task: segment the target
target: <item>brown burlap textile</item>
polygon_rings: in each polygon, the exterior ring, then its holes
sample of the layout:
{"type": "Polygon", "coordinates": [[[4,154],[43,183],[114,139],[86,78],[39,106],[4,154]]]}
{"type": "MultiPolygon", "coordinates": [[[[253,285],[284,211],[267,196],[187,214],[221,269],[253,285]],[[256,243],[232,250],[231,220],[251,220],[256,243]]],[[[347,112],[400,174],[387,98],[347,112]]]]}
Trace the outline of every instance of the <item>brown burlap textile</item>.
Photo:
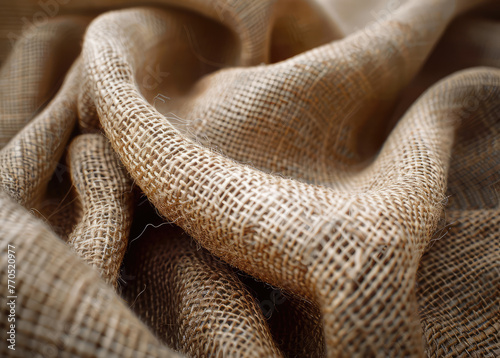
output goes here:
{"type": "Polygon", "coordinates": [[[124,296],[141,318],[146,321],[169,346],[194,356],[212,355],[217,356],[236,356],[242,354],[255,357],[270,356],[283,356],[274,343],[267,323],[256,302],[237,277],[225,263],[221,262],[204,250],[199,248],[178,228],[163,226],[156,229],[150,228],[130,249],[132,256],[127,264],[127,277],[131,277],[124,291],[124,296]]]}
{"type": "Polygon", "coordinates": [[[66,18],[62,17],[38,28],[29,30],[20,38],[7,61],[2,65],[0,76],[0,148],[4,147],[14,135],[22,129],[43,107],[50,99],[53,94],[54,88],[68,69],[80,50],[79,43],[87,24],[84,20],[77,18],[66,18]]]}
{"type": "Polygon", "coordinates": [[[0,50],[14,37],[15,46],[1,55],[0,80],[0,212],[2,331],[9,332],[9,245],[15,247],[16,351],[4,339],[0,349],[4,356],[68,356],[131,357],[184,355],[191,356],[385,357],[500,356],[499,296],[500,82],[500,8],[494,0],[451,0],[363,1],[366,8],[347,6],[344,0],[212,1],[152,1],[147,8],[132,0],[39,2],[24,0],[10,6],[3,4],[0,50]],[[47,20],[20,31],[29,11],[44,11],[47,20]]]}
{"type": "Polygon", "coordinates": [[[64,146],[70,136],[76,121],[76,96],[80,82],[79,63],[75,62],[61,89],[43,111],[24,127],[0,152],[1,163],[0,167],[1,189],[27,208],[40,206],[47,185],[57,166],[59,159],[64,151],[64,146]]]}
{"type": "MultiPolygon", "coordinates": [[[[71,356],[84,357],[141,357],[145,356],[164,357],[177,356],[170,350],[160,345],[158,341],[134,315],[112,289],[100,280],[96,272],[88,267],[43,224],[2,193],[0,199],[2,250],[7,251],[8,245],[13,245],[17,260],[29,263],[30,270],[18,266],[16,273],[17,289],[17,303],[16,307],[18,340],[15,351],[9,350],[6,344],[2,344],[0,351],[2,356],[25,357],[39,356],[46,357],[67,357],[71,356]]],[[[1,309],[3,318],[7,317],[10,308],[4,304],[1,309]]],[[[2,269],[2,282],[7,282],[7,271],[2,269]]],[[[2,264],[7,268],[7,255],[2,255],[2,264]]],[[[4,322],[1,329],[8,331],[4,322]]]]}
{"type": "Polygon", "coordinates": [[[69,148],[68,155],[72,182],[78,198],[76,205],[81,211],[79,221],[69,236],[68,243],[75,251],[91,265],[97,268],[106,282],[116,285],[121,263],[127,246],[132,214],[132,186],[127,174],[112,150],[107,139],[99,135],[88,134],[76,137],[69,148]]]}

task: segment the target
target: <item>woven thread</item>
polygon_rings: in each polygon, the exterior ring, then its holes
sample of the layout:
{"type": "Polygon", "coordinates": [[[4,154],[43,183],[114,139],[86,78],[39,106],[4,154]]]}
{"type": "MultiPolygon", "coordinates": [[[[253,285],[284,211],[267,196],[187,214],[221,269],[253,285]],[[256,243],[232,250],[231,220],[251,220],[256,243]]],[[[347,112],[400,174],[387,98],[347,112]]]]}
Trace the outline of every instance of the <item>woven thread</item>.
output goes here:
{"type": "MultiPolygon", "coordinates": [[[[248,1],[157,0],[147,8],[118,9],[136,4],[133,0],[75,1],[42,6],[47,20],[19,34],[19,23],[34,5],[27,0],[3,8],[0,23],[0,156],[0,224],[2,313],[7,314],[7,245],[16,247],[16,352],[1,344],[1,356],[149,357],[192,356],[279,357],[496,356],[500,354],[498,314],[499,260],[500,120],[500,61],[497,37],[499,6],[485,0],[410,0],[375,21],[354,32],[348,18],[338,22],[312,0],[248,1]],[[19,38],[10,54],[5,53],[5,34],[19,38]]],[[[7,320],[0,320],[0,330],[8,331],[7,320]]]]}

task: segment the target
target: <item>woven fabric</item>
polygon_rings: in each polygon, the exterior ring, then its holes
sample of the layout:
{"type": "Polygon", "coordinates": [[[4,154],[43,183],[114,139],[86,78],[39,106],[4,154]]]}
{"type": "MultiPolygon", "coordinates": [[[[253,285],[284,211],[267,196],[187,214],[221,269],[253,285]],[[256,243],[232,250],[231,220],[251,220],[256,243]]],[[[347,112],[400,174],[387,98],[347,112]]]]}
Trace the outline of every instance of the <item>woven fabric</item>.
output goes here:
{"type": "MultiPolygon", "coordinates": [[[[16,350],[1,347],[4,356],[153,356],[234,357],[345,357],[500,356],[499,296],[500,82],[500,6],[492,0],[455,0],[363,1],[364,10],[340,0],[154,1],[141,8],[132,0],[84,1],[23,1],[3,12],[10,20],[0,27],[0,36],[16,39],[13,49],[0,57],[0,210],[2,254],[2,295],[7,299],[8,245],[16,247],[17,287],[16,350]],[[22,31],[14,19],[23,20],[44,11],[46,20],[22,31]]],[[[0,329],[10,330],[6,319],[0,329]]]]}
{"type": "Polygon", "coordinates": [[[8,60],[2,66],[0,76],[0,148],[4,147],[43,107],[51,99],[55,87],[76,57],[80,49],[78,44],[87,24],[83,19],[75,18],[61,18],[34,29],[30,29],[20,38],[8,60]]]}
{"type": "Polygon", "coordinates": [[[131,277],[123,293],[133,310],[154,329],[168,345],[192,356],[236,356],[244,352],[248,357],[282,356],[273,340],[267,323],[255,300],[237,277],[225,263],[220,262],[207,252],[199,248],[178,228],[167,227],[163,226],[156,229],[148,228],[146,233],[130,248],[131,256],[126,266],[131,268],[126,273],[127,277],[131,277]]]}
{"type": "Polygon", "coordinates": [[[75,190],[78,202],[75,204],[81,212],[78,224],[74,228],[68,238],[68,244],[87,262],[98,269],[106,283],[117,284],[119,270],[127,246],[132,214],[132,186],[127,173],[121,165],[106,138],[99,135],[86,134],[75,138],[70,145],[68,152],[68,158],[73,186],[75,190]]]}
{"type": "MultiPolygon", "coordinates": [[[[80,78],[77,62],[67,77],[61,89],[54,98],[43,111],[18,132],[0,152],[1,164],[0,168],[1,188],[27,208],[35,208],[41,204],[46,188],[57,166],[58,162],[64,151],[65,144],[71,135],[76,119],[76,99],[80,78]]],[[[5,120],[10,122],[10,117],[5,120]]]]}
{"type": "MultiPolygon", "coordinates": [[[[12,201],[5,193],[0,193],[2,251],[6,251],[9,246],[14,248],[17,260],[37,270],[27,270],[20,267],[16,273],[18,303],[16,307],[18,340],[15,350],[10,350],[4,343],[0,348],[1,356],[27,357],[32,356],[93,357],[97,356],[110,357],[177,357],[173,351],[163,347],[114,292],[112,288],[98,278],[100,277],[82,261],[43,223],[36,219],[20,206],[12,201]]],[[[2,317],[7,317],[9,313],[9,306],[2,305],[2,317]]],[[[7,282],[7,270],[2,270],[1,278],[3,282],[7,282]]],[[[7,255],[2,255],[2,264],[7,267],[7,255]]],[[[8,330],[3,322],[2,329],[8,330]]]]}

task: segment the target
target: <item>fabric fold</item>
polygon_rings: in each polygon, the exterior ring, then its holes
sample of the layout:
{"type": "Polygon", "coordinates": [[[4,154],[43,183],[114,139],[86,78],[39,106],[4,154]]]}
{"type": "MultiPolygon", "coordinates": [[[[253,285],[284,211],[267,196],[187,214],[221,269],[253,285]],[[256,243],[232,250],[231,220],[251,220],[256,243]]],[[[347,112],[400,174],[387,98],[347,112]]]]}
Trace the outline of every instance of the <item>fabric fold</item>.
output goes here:
{"type": "MultiPolygon", "coordinates": [[[[164,348],[112,290],[58,238],[50,231],[48,227],[17,204],[4,193],[0,193],[0,243],[2,252],[7,252],[8,247],[15,251],[16,263],[16,341],[15,350],[8,349],[6,343],[0,346],[1,355],[8,357],[24,357],[39,354],[78,357],[176,357],[180,356],[168,348],[164,348]]],[[[3,269],[0,271],[2,292],[7,292],[7,271],[3,269]]],[[[5,295],[2,299],[2,317],[8,317],[8,308],[5,295]]],[[[0,321],[2,331],[9,331],[6,319],[0,321]]],[[[7,254],[1,254],[2,267],[7,267],[7,254]]]]}
{"type": "MultiPolygon", "coordinates": [[[[141,55],[111,40],[115,34],[125,35],[121,22],[143,21],[143,38],[162,34],[158,27],[148,29],[149,24],[161,21],[161,16],[146,10],[124,11],[98,18],[88,30],[83,52],[84,60],[93,65],[86,68],[93,100],[105,132],[129,172],[162,215],[179,225],[215,255],[262,280],[317,301],[322,311],[328,356],[384,353],[417,356],[423,354],[422,339],[418,323],[415,290],[416,273],[422,253],[434,231],[442,211],[456,118],[453,109],[463,103],[464,97],[489,84],[496,92],[498,76],[494,70],[479,70],[459,75],[437,86],[413,106],[393,131],[372,163],[349,177],[348,184],[340,185],[330,178],[330,188],[293,179],[285,179],[237,162],[187,138],[141,97],[133,77],[141,55]],[[129,98],[128,103],[117,106],[119,97],[129,98]],[[120,68],[115,73],[101,69],[120,68]],[[102,40],[102,32],[109,34],[107,40],[102,40]]],[[[409,3],[391,19],[375,28],[383,37],[373,37],[391,48],[396,47],[391,31],[401,35],[402,52],[396,51],[392,56],[401,72],[379,71],[372,73],[389,75],[384,92],[373,91],[377,100],[389,98],[415,74],[419,67],[415,61],[404,65],[402,54],[415,49],[421,55],[429,52],[452,16],[471,4],[460,2],[450,8],[451,2],[409,3]],[[412,39],[422,47],[410,46],[412,39]]],[[[298,78],[297,62],[304,59],[300,74],[307,73],[307,57],[333,57],[336,47],[333,43],[274,66],[292,71],[273,80],[280,86],[279,79],[298,78]]],[[[313,107],[305,100],[314,100],[314,95],[299,97],[291,103],[313,109],[302,113],[318,120],[315,112],[326,100],[313,107]]],[[[378,107],[365,104],[362,112],[349,121],[358,129],[362,120],[378,107]]],[[[337,45],[345,53],[349,53],[346,47],[360,39],[361,34],[356,34],[337,45]]],[[[296,138],[313,138],[317,143],[324,144],[315,133],[300,133],[296,138]]],[[[272,123],[267,129],[268,133],[289,128],[272,123]]],[[[232,81],[239,70],[229,70],[224,83],[232,81]]],[[[361,61],[361,74],[369,73],[362,65],[373,64],[368,54],[366,62],[361,61]]],[[[207,93],[204,103],[214,104],[206,83],[207,93]]],[[[234,130],[228,129],[237,144],[242,142],[234,130]]],[[[233,108],[238,108],[237,92],[231,91],[234,99],[233,108]]],[[[221,128],[229,116],[221,116],[217,125],[221,128]]],[[[255,96],[247,83],[245,92],[255,96]]],[[[486,111],[495,110],[491,101],[486,111]]],[[[330,168],[329,172],[335,174],[342,171],[330,168]]],[[[323,77],[314,82],[318,88],[323,77]]],[[[245,140],[251,139],[252,135],[245,133],[245,140]]],[[[327,167],[327,161],[316,161],[327,167]]],[[[255,70],[262,73],[266,67],[255,70]]]]}
{"type": "Polygon", "coordinates": [[[77,56],[80,50],[80,42],[88,22],[87,18],[79,17],[67,17],[53,20],[42,26],[28,30],[22,34],[10,56],[2,65],[0,72],[0,149],[4,147],[11,139],[37,115],[50,100],[63,76],[77,56]]]}
{"type": "MultiPolygon", "coordinates": [[[[140,8],[134,0],[22,1],[0,7],[0,59],[4,59],[0,72],[0,288],[3,303],[15,279],[16,351],[0,346],[1,356],[127,357],[214,356],[415,357],[496,356],[499,352],[498,298],[500,154],[500,66],[496,36],[500,7],[488,0],[437,0],[373,1],[350,18],[340,20],[314,0],[203,1],[155,0],[140,8]],[[39,6],[31,25],[7,56],[5,34],[16,35],[29,9],[39,6]],[[9,266],[15,257],[15,274],[9,266]],[[365,22],[354,30],[356,20],[365,22]]],[[[332,8],[342,8],[343,0],[332,0],[332,8]]],[[[11,328],[4,319],[0,326],[6,332],[11,328]]],[[[9,315],[6,301],[0,310],[9,315]]]]}
{"type": "Polygon", "coordinates": [[[117,158],[106,138],[97,134],[87,134],[76,137],[72,142],[68,151],[68,162],[77,203],[79,221],[68,236],[68,243],[78,254],[85,261],[98,270],[104,280],[111,285],[116,286],[120,268],[127,246],[130,227],[132,220],[132,184],[127,173],[117,158]]]}
{"type": "Polygon", "coordinates": [[[76,121],[76,105],[79,83],[80,68],[78,59],[73,65],[62,87],[44,110],[9,141],[8,145],[0,150],[0,187],[18,202],[29,209],[38,206],[43,198],[46,187],[51,178],[64,151],[66,144],[70,137],[76,121]]]}
{"type": "Polygon", "coordinates": [[[167,225],[156,228],[145,228],[146,232],[134,242],[130,249],[130,257],[125,266],[127,268],[126,276],[131,278],[126,281],[123,294],[133,309],[157,334],[167,345],[193,357],[218,356],[271,357],[283,357],[274,341],[266,321],[257,303],[232,270],[228,266],[197,246],[181,229],[167,225]]]}

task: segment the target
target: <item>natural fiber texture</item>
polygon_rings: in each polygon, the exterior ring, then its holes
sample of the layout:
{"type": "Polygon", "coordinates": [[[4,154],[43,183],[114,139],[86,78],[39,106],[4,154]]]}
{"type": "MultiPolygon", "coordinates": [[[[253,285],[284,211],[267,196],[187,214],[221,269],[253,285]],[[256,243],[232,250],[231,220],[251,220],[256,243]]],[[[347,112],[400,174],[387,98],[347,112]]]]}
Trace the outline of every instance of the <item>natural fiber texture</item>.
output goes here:
{"type": "Polygon", "coordinates": [[[422,308],[421,319],[427,346],[427,355],[431,357],[474,355],[483,357],[494,356],[500,354],[500,344],[499,340],[500,326],[498,315],[500,311],[499,296],[500,278],[498,265],[500,210],[490,210],[455,212],[448,212],[448,235],[435,242],[423,258],[422,267],[419,273],[419,288],[420,304],[422,308]]]}
{"type": "MultiPolygon", "coordinates": [[[[18,245],[17,351],[1,350],[11,357],[40,352],[50,336],[61,356],[170,356],[172,348],[190,356],[272,356],[387,357],[496,356],[500,354],[499,298],[500,74],[498,3],[485,0],[410,0],[393,3],[375,1],[350,16],[344,0],[282,0],[152,1],[155,7],[118,9],[136,4],[133,0],[73,1],[58,5],[49,21],[19,39],[0,69],[0,134],[5,140],[0,153],[1,220],[0,243],[18,245]],[[84,260],[101,274],[77,261],[51,230],[10,200],[7,195],[41,218],[84,260]],[[68,70],[63,85],[41,112],[35,113],[58,87],[58,78],[68,70]],[[115,8],[93,19],[82,35],[87,19],[70,15],[92,15],[115,8]],[[83,43],[79,59],[68,69],[78,43],[83,43]],[[123,296],[129,307],[119,301],[113,288],[123,296]],[[375,21],[365,22],[371,9],[375,21]],[[142,320],[164,346],[138,320],[142,320]]],[[[21,14],[33,4],[25,0],[7,14],[21,14]]],[[[7,261],[3,255],[2,276],[6,275],[7,261]]]]}
{"type": "Polygon", "coordinates": [[[0,152],[0,187],[25,207],[30,208],[40,205],[46,187],[57,166],[58,161],[64,150],[64,145],[69,138],[75,124],[76,116],[76,95],[80,81],[78,63],[76,61],[61,89],[48,106],[15,136],[0,152]]]}
{"type": "Polygon", "coordinates": [[[69,236],[68,243],[86,262],[97,268],[106,282],[116,286],[120,266],[126,249],[132,214],[132,186],[127,174],[111,148],[107,139],[99,135],[81,135],[74,139],[69,148],[68,157],[72,180],[78,199],[77,207],[81,209],[81,219],[69,236]]]}
{"type": "Polygon", "coordinates": [[[321,316],[318,308],[311,302],[302,298],[282,292],[277,294],[275,289],[269,296],[266,296],[261,300],[264,312],[269,314],[269,324],[274,337],[287,357],[325,357],[325,348],[321,316]]]}
{"type": "Polygon", "coordinates": [[[18,42],[7,62],[3,64],[0,74],[0,148],[4,147],[14,135],[21,130],[44,105],[47,100],[53,95],[54,88],[76,57],[79,51],[78,43],[87,24],[84,20],[76,18],[62,18],[35,29],[28,31],[18,42]]]}
{"type": "Polygon", "coordinates": [[[427,344],[427,354],[432,357],[473,355],[486,357],[500,355],[500,325],[498,320],[500,311],[500,256],[500,211],[499,201],[500,179],[499,160],[500,146],[499,131],[500,99],[497,70],[497,87],[485,82],[467,96],[462,95],[464,106],[455,109],[461,120],[460,126],[456,133],[448,179],[447,208],[441,229],[437,232],[421,262],[417,290],[421,311],[421,319],[427,344]],[[487,106],[488,102],[492,104],[490,112],[487,106]]]}
{"type": "Polygon", "coordinates": [[[153,328],[168,345],[192,357],[215,356],[236,356],[241,355],[252,357],[282,356],[275,344],[263,315],[253,298],[228,266],[194,244],[179,228],[164,227],[152,228],[130,247],[132,257],[127,264],[128,269],[127,276],[132,278],[125,288],[124,296],[136,313],[153,328]]]}
{"type": "MultiPolygon", "coordinates": [[[[2,356],[25,357],[41,354],[42,356],[81,357],[176,357],[174,353],[161,345],[147,329],[128,309],[110,287],[100,280],[96,273],[77,258],[44,224],[33,217],[4,194],[0,192],[0,229],[2,252],[7,252],[8,244],[15,251],[17,263],[16,284],[17,301],[16,310],[17,342],[15,351],[7,349],[7,344],[1,344],[0,351],[2,356]]],[[[1,279],[3,292],[7,292],[7,270],[1,270],[1,279]]],[[[8,323],[5,318],[0,324],[2,331],[8,331],[8,323]]],[[[5,303],[2,307],[2,317],[7,317],[9,308],[5,303]]],[[[1,264],[7,268],[7,254],[1,256],[1,264]]]]}
{"type": "MultiPolygon", "coordinates": [[[[326,98],[322,100],[310,87],[319,88],[320,79],[328,80],[327,71],[339,73],[334,61],[328,62],[324,58],[336,54],[330,45],[271,67],[220,72],[204,81],[214,81],[202,87],[208,89],[205,96],[195,93],[202,104],[193,108],[211,106],[219,111],[203,110],[216,128],[229,128],[220,131],[217,145],[231,157],[251,162],[254,166],[332,187],[309,185],[293,179],[283,179],[237,163],[186,139],[145,102],[134,87],[132,64],[142,62],[131,41],[162,35],[161,18],[153,12],[135,10],[99,18],[89,27],[83,52],[85,62],[94,64],[87,71],[87,79],[94,82],[95,103],[104,129],[128,170],[153,203],[165,217],[176,222],[217,256],[263,280],[318,301],[322,309],[327,346],[333,356],[342,352],[353,354],[383,353],[392,348],[395,355],[421,354],[421,338],[415,313],[417,305],[414,289],[415,276],[422,251],[436,227],[445,193],[445,179],[453,135],[453,107],[463,102],[464,96],[475,95],[458,86],[456,97],[442,91],[444,86],[439,87],[410,111],[387,140],[377,159],[363,170],[347,176],[342,168],[342,159],[352,157],[335,151],[335,147],[329,144],[341,128],[331,117],[324,123],[335,128],[330,130],[321,125],[321,118],[332,114],[337,96],[330,92],[321,91],[326,98]],[[142,21],[144,34],[131,36],[126,47],[110,42],[114,35],[126,36],[126,30],[117,24],[142,21]],[[291,81],[302,89],[282,90],[282,83],[274,78],[294,78],[294,69],[302,81],[291,81]],[[293,163],[292,171],[266,165],[270,156],[293,163]],[[314,99],[320,103],[307,113],[315,119],[315,126],[299,120],[310,118],[298,111],[314,99]],[[268,107],[273,114],[265,112],[266,103],[255,96],[264,96],[272,103],[273,93],[284,105],[268,107]],[[112,99],[116,96],[129,98],[128,102],[116,111],[112,99]],[[304,66],[319,67],[308,83],[304,66]],[[275,153],[258,146],[261,140],[269,149],[269,143],[282,152],[275,153]],[[120,68],[119,72],[100,72],[100,68],[120,68]],[[403,209],[400,203],[410,199],[412,204],[403,209]],[[301,163],[311,177],[301,175],[301,163]],[[107,56],[106,48],[114,48],[112,56],[107,56]],[[226,88],[231,97],[220,95],[226,88]],[[286,119],[292,121],[289,125],[278,122],[286,119]],[[219,98],[226,106],[216,106],[219,98]],[[441,102],[434,103],[436,97],[443,97],[441,102]],[[156,25],[147,33],[149,23],[156,25]],[[233,141],[227,144],[223,140],[230,137],[233,141]],[[320,153],[327,153],[334,157],[330,159],[320,153]],[[110,16],[117,16],[116,26],[110,16]],[[225,81],[217,81],[216,76],[222,76],[225,81]],[[297,129],[292,132],[295,117],[297,129]],[[318,170],[327,167],[325,175],[318,170]],[[390,259],[392,270],[386,269],[390,259]],[[369,337],[377,331],[377,339],[369,337]],[[419,112],[428,113],[420,119],[419,112]],[[360,223],[372,223],[364,228],[360,223]],[[248,131],[256,131],[254,138],[248,131]]],[[[373,73],[383,89],[395,90],[394,75],[398,80],[411,74],[379,71],[373,73]],[[390,76],[384,84],[383,74],[390,76]]],[[[481,87],[490,75],[486,72],[464,76],[465,85],[481,87]]],[[[429,38],[437,37],[436,25],[425,23],[415,33],[424,37],[430,49],[429,38]]],[[[371,108],[367,104],[361,113],[348,121],[352,125],[368,117],[376,106],[376,98],[371,108]]],[[[364,63],[374,64],[368,53],[367,61],[350,62],[356,69],[345,81],[355,81],[364,63]]],[[[355,150],[347,126],[343,148],[349,154],[355,150]]],[[[402,19],[421,10],[417,7],[400,11],[402,19]]],[[[422,18],[416,16],[407,20],[417,29],[422,18]]],[[[393,57],[403,62],[404,47],[393,57]]],[[[390,28],[398,22],[389,22],[384,32],[390,34],[390,28]]],[[[417,47],[406,41],[400,47],[408,44],[408,51],[417,47]]],[[[446,13],[433,12],[438,20],[446,13]]],[[[347,40],[334,47],[348,46],[347,40]]],[[[379,96],[389,96],[377,88],[379,96]]],[[[343,141],[338,140],[331,144],[341,145],[343,141]]],[[[361,100],[368,95],[361,91],[361,100]]],[[[459,85],[462,77],[453,81],[459,85]]],[[[342,56],[351,52],[344,49],[342,56]]]]}

